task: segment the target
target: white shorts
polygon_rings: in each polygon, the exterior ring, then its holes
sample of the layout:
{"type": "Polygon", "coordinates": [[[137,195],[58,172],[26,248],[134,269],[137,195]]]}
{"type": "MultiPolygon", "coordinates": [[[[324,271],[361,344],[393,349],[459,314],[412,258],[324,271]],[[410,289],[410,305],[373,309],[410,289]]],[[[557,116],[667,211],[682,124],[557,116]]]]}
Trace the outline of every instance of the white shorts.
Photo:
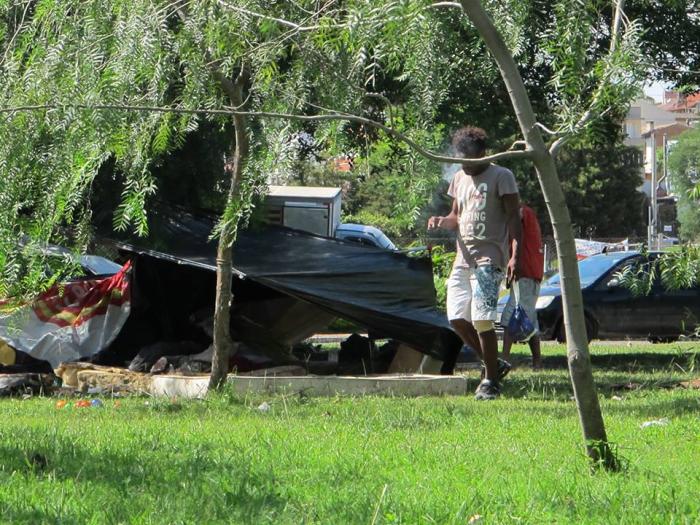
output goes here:
{"type": "Polygon", "coordinates": [[[497,305],[500,286],[504,276],[503,271],[495,266],[491,265],[480,266],[474,269],[459,265],[453,268],[447,283],[447,298],[446,302],[448,321],[463,319],[469,321],[497,321],[497,305]]]}
{"type": "Polygon", "coordinates": [[[516,299],[532,323],[537,333],[539,333],[539,328],[536,308],[536,304],[539,294],[540,286],[540,282],[530,278],[520,278],[513,286],[508,301],[502,313],[500,322],[503,327],[507,327],[515,309],[516,299]]]}

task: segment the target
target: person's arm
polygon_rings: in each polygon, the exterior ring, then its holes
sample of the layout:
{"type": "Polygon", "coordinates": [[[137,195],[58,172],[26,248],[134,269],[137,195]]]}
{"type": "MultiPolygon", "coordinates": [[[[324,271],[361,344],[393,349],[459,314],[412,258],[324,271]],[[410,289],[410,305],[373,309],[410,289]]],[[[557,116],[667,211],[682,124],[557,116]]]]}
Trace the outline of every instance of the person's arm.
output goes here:
{"type": "Polygon", "coordinates": [[[458,227],[458,211],[457,200],[453,198],[451,212],[446,216],[431,216],[428,221],[428,229],[433,229],[438,228],[450,230],[456,230],[458,227]]]}
{"type": "Polygon", "coordinates": [[[520,209],[519,197],[517,193],[511,194],[503,194],[502,199],[503,205],[506,216],[508,234],[511,241],[511,256],[507,266],[506,281],[507,285],[520,278],[520,250],[522,234],[522,227],[519,209],[520,209]]]}

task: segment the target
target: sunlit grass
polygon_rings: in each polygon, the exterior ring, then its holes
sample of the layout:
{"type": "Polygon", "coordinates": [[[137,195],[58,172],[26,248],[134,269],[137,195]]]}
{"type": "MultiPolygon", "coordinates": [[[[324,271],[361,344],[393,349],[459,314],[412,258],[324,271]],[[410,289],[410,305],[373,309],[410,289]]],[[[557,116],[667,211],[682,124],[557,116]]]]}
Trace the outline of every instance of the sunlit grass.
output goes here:
{"type": "MultiPolygon", "coordinates": [[[[697,523],[700,519],[700,396],[697,391],[667,387],[700,374],[694,367],[699,345],[592,346],[608,433],[627,467],[621,474],[592,473],[582,450],[581,433],[565,369],[564,347],[548,345],[544,348],[546,371],[533,373],[525,365],[515,369],[506,382],[503,399],[490,403],[476,402],[471,397],[417,398],[309,398],[290,396],[237,398],[226,392],[201,402],[143,398],[103,399],[104,408],[55,408],[56,399],[0,400],[0,520],[5,523],[440,523],[466,523],[476,514],[483,516],[483,523],[697,523]],[[639,428],[643,422],[667,418],[668,425],[639,428]],[[271,406],[268,412],[257,409],[264,400],[271,406]],[[636,390],[623,389],[629,383],[642,386],[636,390]]],[[[528,357],[523,346],[515,346],[514,361],[525,363],[528,357]]],[[[476,372],[471,372],[470,385],[477,386],[476,372]]]]}

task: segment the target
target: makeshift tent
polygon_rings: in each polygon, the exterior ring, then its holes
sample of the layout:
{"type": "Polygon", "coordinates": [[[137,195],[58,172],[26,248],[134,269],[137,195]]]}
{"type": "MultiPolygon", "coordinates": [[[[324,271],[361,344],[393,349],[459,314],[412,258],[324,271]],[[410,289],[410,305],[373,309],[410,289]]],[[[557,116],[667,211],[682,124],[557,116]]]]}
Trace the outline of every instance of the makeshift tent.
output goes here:
{"type": "MultiPolygon", "coordinates": [[[[233,285],[235,297],[231,320],[234,337],[252,348],[269,353],[272,349],[283,350],[325,327],[335,316],[347,319],[367,328],[373,337],[394,339],[447,362],[453,363],[462,344],[437,308],[430,259],[327,238],[279,227],[264,226],[241,232],[234,247],[234,270],[238,276],[233,285]]],[[[108,227],[100,229],[102,238],[133,258],[135,279],[132,317],[115,345],[122,347],[133,346],[136,339],[156,339],[165,335],[181,339],[188,336],[176,332],[190,325],[193,311],[213,305],[216,261],[216,241],[210,239],[215,222],[212,217],[163,206],[149,214],[149,236],[140,238],[123,232],[114,232],[108,227]],[[154,334],[153,325],[159,327],[160,334],[154,334]]]]}

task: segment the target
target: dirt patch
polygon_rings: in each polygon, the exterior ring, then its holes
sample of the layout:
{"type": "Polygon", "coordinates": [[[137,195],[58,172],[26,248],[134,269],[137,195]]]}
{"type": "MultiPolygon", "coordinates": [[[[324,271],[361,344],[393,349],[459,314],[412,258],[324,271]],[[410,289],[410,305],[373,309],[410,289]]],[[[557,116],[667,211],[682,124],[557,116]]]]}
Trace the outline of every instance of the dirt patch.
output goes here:
{"type": "Polygon", "coordinates": [[[680,383],[679,386],[689,389],[700,389],[700,378],[697,378],[692,380],[683,382],[680,383]]]}

